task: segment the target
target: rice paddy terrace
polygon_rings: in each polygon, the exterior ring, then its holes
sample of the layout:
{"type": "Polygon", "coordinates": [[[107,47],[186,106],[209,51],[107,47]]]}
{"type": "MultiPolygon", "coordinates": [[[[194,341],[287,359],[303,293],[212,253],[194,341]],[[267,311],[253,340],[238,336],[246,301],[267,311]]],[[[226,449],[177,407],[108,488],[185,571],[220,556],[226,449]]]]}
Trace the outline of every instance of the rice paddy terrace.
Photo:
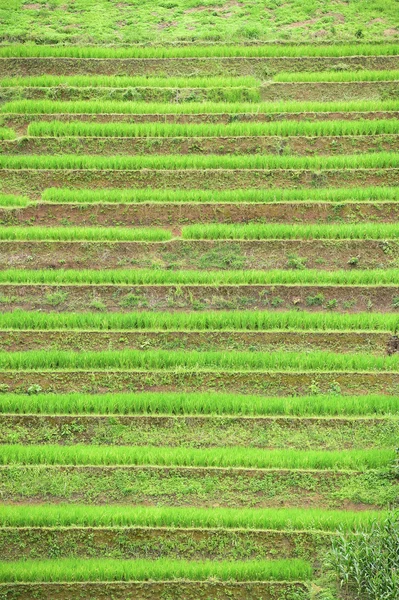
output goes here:
{"type": "Polygon", "coordinates": [[[399,49],[398,45],[338,47],[236,46],[157,48],[0,47],[0,249],[0,599],[5,600],[94,599],[301,600],[338,598],[325,575],[324,559],[339,528],[349,533],[382,519],[398,502],[399,481],[395,464],[399,432],[399,126],[399,49]]]}

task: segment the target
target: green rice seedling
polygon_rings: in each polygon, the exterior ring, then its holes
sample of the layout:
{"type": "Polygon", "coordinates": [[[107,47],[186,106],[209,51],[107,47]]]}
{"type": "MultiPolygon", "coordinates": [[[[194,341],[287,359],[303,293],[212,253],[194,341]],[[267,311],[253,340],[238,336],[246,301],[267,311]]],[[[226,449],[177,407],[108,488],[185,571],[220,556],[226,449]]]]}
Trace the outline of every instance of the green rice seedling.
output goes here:
{"type": "Polygon", "coordinates": [[[285,508],[269,509],[247,509],[215,508],[209,509],[188,507],[100,506],[58,504],[58,505],[46,504],[28,506],[22,505],[9,505],[1,504],[0,509],[0,526],[5,527],[137,527],[206,528],[237,528],[255,530],[302,530],[335,532],[338,528],[346,532],[354,531],[361,527],[368,530],[374,522],[382,522],[387,515],[387,511],[362,511],[358,512],[334,510],[285,508]]]}
{"type": "Polygon", "coordinates": [[[225,271],[170,271],[154,269],[120,270],[37,270],[9,269],[0,272],[0,284],[31,284],[86,285],[90,284],[119,285],[205,285],[213,286],[228,285],[342,285],[356,285],[371,286],[380,285],[397,286],[399,282],[399,269],[351,270],[323,271],[315,269],[292,270],[242,271],[233,270],[225,271]]]}
{"type": "Polygon", "coordinates": [[[27,206],[31,203],[30,199],[26,196],[19,196],[10,194],[6,194],[0,193],[0,208],[7,208],[22,207],[27,206]]]}
{"type": "Polygon", "coordinates": [[[323,169],[395,168],[399,167],[399,153],[380,152],[372,154],[344,155],[334,156],[291,156],[269,155],[239,155],[235,156],[223,155],[185,155],[121,156],[108,157],[98,156],[54,155],[18,155],[14,156],[0,155],[0,168],[15,169],[96,169],[119,170],[162,169],[172,170],[178,169],[294,169],[325,170],[323,169]]]}
{"type": "Polygon", "coordinates": [[[182,561],[166,559],[148,560],[76,559],[56,559],[43,561],[29,561],[3,562],[0,566],[0,582],[7,582],[106,581],[173,581],[182,579],[196,581],[216,580],[227,581],[300,581],[309,580],[312,575],[312,568],[310,564],[304,561],[296,559],[287,560],[231,562],[221,561],[182,561]]]}
{"type": "Polygon", "coordinates": [[[298,450],[269,450],[237,447],[196,449],[179,447],[127,446],[96,446],[74,445],[70,446],[52,445],[35,445],[3,444],[0,448],[0,464],[7,465],[13,464],[80,465],[143,465],[237,468],[290,469],[308,469],[323,470],[330,469],[361,470],[386,468],[394,462],[396,453],[394,449],[384,449],[332,451],[298,450]]]}
{"type": "Polygon", "coordinates": [[[399,199],[399,187],[373,187],[360,188],[332,188],[310,189],[282,189],[278,188],[260,189],[253,188],[232,190],[203,190],[199,189],[189,190],[182,189],[174,190],[145,188],[141,189],[116,189],[108,188],[96,189],[48,188],[43,191],[41,199],[43,202],[56,203],[74,203],[78,204],[95,203],[154,203],[158,202],[169,203],[262,203],[295,202],[380,202],[395,201],[399,199]]]}
{"type": "Polygon", "coordinates": [[[84,353],[69,351],[45,350],[35,350],[23,352],[0,352],[0,370],[88,370],[92,369],[101,370],[172,370],[176,369],[214,371],[286,371],[290,372],[311,371],[368,371],[397,372],[399,368],[399,355],[385,356],[376,356],[369,354],[339,354],[322,351],[314,351],[305,353],[289,351],[265,352],[251,352],[189,351],[146,350],[146,351],[126,349],[117,351],[105,350],[100,352],[88,351],[84,353]]]}
{"type": "Polygon", "coordinates": [[[105,227],[44,227],[40,226],[20,227],[9,226],[0,229],[0,240],[11,240],[70,241],[88,240],[93,241],[164,241],[172,239],[172,234],[168,230],[153,228],[127,228],[105,227]]]}
{"type": "Polygon", "coordinates": [[[95,394],[42,394],[24,394],[4,393],[0,394],[0,412],[19,414],[64,414],[68,415],[81,414],[122,415],[151,414],[194,415],[292,416],[300,417],[313,416],[345,416],[350,417],[399,415],[399,397],[383,395],[351,396],[329,395],[316,395],[300,397],[270,397],[221,393],[217,392],[190,393],[176,392],[144,392],[140,393],[95,394]]]}
{"type": "Polygon", "coordinates": [[[399,235],[399,225],[395,224],[364,223],[360,224],[323,224],[319,225],[285,224],[253,224],[197,224],[183,227],[181,235],[184,240],[211,240],[222,239],[245,240],[293,239],[397,239],[399,235]]]}
{"type": "Polygon", "coordinates": [[[200,137],[287,136],[333,136],[395,134],[399,133],[399,120],[393,120],[321,121],[312,122],[300,121],[282,121],[266,123],[255,123],[249,122],[224,124],[204,123],[191,124],[171,123],[103,123],[76,121],[69,122],[55,121],[35,122],[30,124],[28,128],[28,136],[35,136],[59,137],[68,136],[95,137],[200,137]]]}
{"type": "Polygon", "coordinates": [[[58,101],[42,99],[36,100],[16,100],[4,103],[0,108],[0,112],[4,113],[27,114],[138,114],[240,114],[276,114],[280,119],[282,113],[292,113],[300,115],[304,113],[352,112],[399,111],[399,100],[390,99],[378,101],[374,100],[355,100],[330,102],[300,101],[252,102],[189,102],[173,103],[121,101],[106,100],[102,101],[94,100],[58,101]]]}
{"type": "Polygon", "coordinates": [[[358,44],[313,45],[308,44],[286,45],[275,44],[265,45],[213,45],[157,46],[147,46],[130,45],[126,47],[122,47],[95,45],[87,47],[76,46],[52,45],[13,44],[0,47],[0,57],[61,57],[84,58],[152,58],[217,57],[277,57],[318,56],[335,57],[358,56],[382,56],[399,54],[399,44],[358,44]]]}
{"type": "Polygon", "coordinates": [[[15,139],[16,136],[14,131],[12,129],[5,127],[0,127],[0,140],[11,140],[15,139]]]}
{"type": "Polygon", "coordinates": [[[367,81],[395,81],[399,79],[399,70],[375,71],[361,70],[359,71],[306,72],[286,73],[279,73],[273,76],[273,80],[279,82],[344,82],[367,81]]]}
{"type": "Polygon", "coordinates": [[[75,87],[98,87],[117,88],[146,87],[169,88],[221,88],[242,87],[249,88],[259,86],[260,80],[252,76],[236,77],[162,77],[127,76],[86,75],[74,75],[60,76],[46,75],[19,77],[8,77],[0,79],[0,87],[53,87],[61,85],[75,87]]]}
{"type": "Polygon", "coordinates": [[[313,313],[302,311],[286,311],[282,312],[262,311],[216,311],[181,313],[159,312],[99,313],[45,313],[16,310],[12,312],[0,312],[0,330],[65,330],[126,331],[136,330],[169,331],[269,331],[277,330],[296,331],[376,331],[396,333],[399,328],[399,313],[383,314],[373,312],[348,314],[324,313],[313,313]]]}

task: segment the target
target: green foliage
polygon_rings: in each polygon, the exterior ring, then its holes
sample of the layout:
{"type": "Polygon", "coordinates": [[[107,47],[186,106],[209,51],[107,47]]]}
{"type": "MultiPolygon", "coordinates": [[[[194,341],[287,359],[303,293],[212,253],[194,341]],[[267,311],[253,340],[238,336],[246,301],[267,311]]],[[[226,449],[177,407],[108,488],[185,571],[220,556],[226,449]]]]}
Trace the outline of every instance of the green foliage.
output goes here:
{"type": "Polygon", "coordinates": [[[44,241],[48,240],[61,241],[80,241],[78,240],[93,241],[161,241],[170,240],[172,237],[172,233],[164,229],[148,228],[140,228],[92,227],[43,227],[32,226],[28,227],[4,227],[0,229],[0,240],[39,240],[44,241]]]}
{"type": "Polygon", "coordinates": [[[349,535],[342,532],[333,542],[333,547],[329,557],[328,564],[335,572],[341,586],[355,598],[363,600],[373,600],[377,599],[396,600],[399,596],[399,523],[397,514],[391,514],[381,521],[376,521],[370,529],[365,530],[361,528],[354,534],[349,535]]]}
{"type": "Polygon", "coordinates": [[[258,203],[291,202],[364,202],[395,201],[399,199],[399,187],[365,187],[363,188],[334,188],[312,189],[282,189],[278,188],[264,189],[207,190],[198,189],[192,190],[181,189],[169,190],[145,188],[141,189],[114,189],[110,188],[92,189],[47,188],[42,194],[42,201],[52,203],[139,203],[143,202],[186,203],[258,203]]]}
{"type": "Polygon", "coordinates": [[[279,73],[273,77],[273,81],[284,82],[341,82],[364,81],[395,81],[399,79],[399,70],[387,71],[374,71],[361,70],[357,71],[308,72],[288,73],[279,73]]]}
{"type": "Polygon", "coordinates": [[[128,446],[95,446],[73,445],[69,446],[53,445],[36,445],[2,444],[0,448],[0,464],[7,465],[13,464],[82,465],[149,465],[172,466],[219,467],[229,468],[234,467],[276,469],[357,470],[388,468],[395,460],[395,451],[388,449],[330,451],[300,450],[295,449],[283,450],[269,450],[237,447],[219,448],[205,448],[197,449],[180,447],[128,446]]]}
{"type": "Polygon", "coordinates": [[[362,168],[366,169],[399,168],[399,153],[381,152],[380,153],[330,156],[290,156],[268,155],[239,155],[235,156],[223,155],[188,155],[116,156],[112,157],[83,155],[62,155],[58,156],[42,155],[18,155],[14,156],[0,155],[0,168],[9,169],[91,169],[124,170],[147,169],[166,169],[170,170],[185,169],[297,169],[319,170],[324,169],[349,169],[362,168]]]}
{"type": "Polygon", "coordinates": [[[315,530],[335,532],[338,527],[346,531],[356,531],[359,527],[368,528],[374,523],[382,521],[386,515],[386,511],[348,511],[313,509],[278,508],[274,509],[250,509],[218,508],[212,509],[189,507],[116,506],[62,505],[43,504],[30,506],[28,511],[25,505],[19,506],[1,504],[0,509],[0,524],[4,527],[54,527],[58,526],[113,527],[179,527],[263,529],[272,530],[315,530]]]}
{"type": "Polygon", "coordinates": [[[192,124],[170,123],[120,123],[114,122],[102,123],[79,121],[64,122],[60,121],[35,121],[28,126],[28,136],[62,137],[67,136],[94,137],[195,137],[290,136],[330,136],[396,134],[399,130],[396,120],[371,120],[363,119],[352,121],[341,121],[337,120],[309,122],[305,121],[281,121],[266,123],[243,122],[239,123],[196,123],[192,124]]]}
{"type": "Polygon", "coordinates": [[[276,580],[308,580],[312,574],[312,569],[310,563],[300,560],[226,562],[206,561],[202,562],[159,559],[154,561],[144,560],[136,560],[88,559],[84,560],[72,559],[62,559],[60,560],[7,562],[2,563],[0,574],[0,582],[35,581],[127,581],[174,580],[188,579],[197,581],[213,579],[242,581],[257,580],[261,581],[276,580]]]}

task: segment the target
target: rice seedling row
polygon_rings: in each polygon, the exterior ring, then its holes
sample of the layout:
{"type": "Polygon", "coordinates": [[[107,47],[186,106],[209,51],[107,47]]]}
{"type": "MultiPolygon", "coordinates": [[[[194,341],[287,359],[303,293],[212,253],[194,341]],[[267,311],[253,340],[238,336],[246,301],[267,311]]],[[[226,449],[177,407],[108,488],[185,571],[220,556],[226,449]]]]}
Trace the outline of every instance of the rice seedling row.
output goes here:
{"type": "Polygon", "coordinates": [[[210,45],[157,46],[136,46],[132,45],[128,47],[93,46],[13,44],[1,47],[0,54],[1,58],[34,57],[97,58],[112,59],[121,59],[125,58],[138,59],[150,58],[231,57],[325,57],[395,56],[399,54],[399,45],[394,43],[377,44],[369,43],[320,45],[310,44],[283,45],[273,44],[240,45],[214,44],[210,45]]]}
{"type": "Polygon", "coordinates": [[[342,396],[336,391],[328,396],[316,394],[299,397],[272,397],[265,395],[242,395],[211,392],[199,393],[176,393],[154,392],[149,393],[81,394],[68,393],[64,394],[43,394],[36,387],[27,394],[12,394],[4,392],[0,397],[0,413],[5,415],[9,414],[32,415],[36,414],[53,415],[76,415],[80,414],[111,415],[225,415],[272,417],[335,417],[386,416],[397,415],[399,411],[399,397],[383,395],[351,396],[342,396]]]}

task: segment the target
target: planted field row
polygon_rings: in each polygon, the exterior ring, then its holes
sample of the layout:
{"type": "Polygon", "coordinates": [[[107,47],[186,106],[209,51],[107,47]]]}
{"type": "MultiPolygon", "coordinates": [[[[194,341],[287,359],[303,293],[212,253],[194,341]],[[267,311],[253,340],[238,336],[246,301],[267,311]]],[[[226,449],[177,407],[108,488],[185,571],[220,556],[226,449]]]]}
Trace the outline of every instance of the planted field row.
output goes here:
{"type": "Polygon", "coordinates": [[[231,563],[224,561],[217,562],[175,561],[161,558],[157,561],[141,560],[132,561],[128,560],[97,560],[93,559],[84,561],[70,559],[71,560],[25,561],[3,564],[0,573],[0,580],[4,582],[23,581],[133,581],[194,579],[199,581],[214,578],[226,581],[232,580],[241,581],[259,581],[278,580],[285,581],[306,580],[311,576],[312,570],[310,564],[301,560],[262,561],[238,562],[231,563]]]}
{"type": "Polygon", "coordinates": [[[76,136],[85,137],[172,137],[205,137],[280,136],[331,136],[397,134],[399,130],[399,120],[393,120],[323,121],[316,122],[297,121],[283,121],[267,123],[240,123],[218,124],[207,123],[201,124],[141,123],[102,123],[74,121],[70,122],[64,122],[56,121],[31,123],[28,128],[28,135],[38,137],[76,136]]]}
{"type": "Polygon", "coordinates": [[[315,224],[254,224],[201,224],[182,227],[180,233],[173,235],[172,231],[164,229],[132,227],[128,228],[96,227],[40,227],[34,225],[25,227],[8,226],[3,228],[0,233],[0,240],[13,240],[74,241],[85,240],[102,241],[107,240],[141,242],[183,241],[228,240],[240,241],[263,240],[392,240],[399,238],[399,224],[395,223],[315,224]]]}
{"type": "Polygon", "coordinates": [[[106,528],[139,527],[202,528],[212,529],[214,534],[219,529],[236,529],[278,531],[316,531],[333,532],[341,526],[345,531],[355,531],[360,527],[366,529],[370,527],[374,520],[383,520],[386,516],[386,511],[348,511],[313,509],[307,510],[282,508],[272,510],[222,508],[208,509],[195,508],[136,506],[105,506],[101,507],[86,505],[48,504],[30,505],[29,510],[23,505],[1,504],[0,509],[0,522],[3,527],[25,528],[32,527],[101,527],[106,528]]]}
{"type": "Polygon", "coordinates": [[[80,330],[87,331],[124,332],[146,330],[157,332],[168,331],[205,332],[218,331],[227,331],[231,333],[242,331],[269,333],[273,331],[296,334],[302,332],[355,332],[359,334],[374,331],[380,334],[396,333],[399,327],[399,313],[383,314],[376,312],[369,312],[357,314],[312,313],[304,311],[288,311],[282,312],[260,311],[208,312],[204,313],[136,312],[132,310],[127,314],[109,314],[87,313],[64,314],[17,311],[0,313],[0,328],[4,331],[38,331],[80,330]]]}
{"type": "Polygon", "coordinates": [[[72,419],[78,414],[110,415],[114,416],[121,415],[222,415],[263,416],[304,417],[331,416],[336,417],[391,416],[399,414],[399,396],[380,395],[352,396],[342,396],[336,391],[327,396],[317,394],[298,397],[272,397],[265,395],[243,395],[212,392],[199,393],[171,392],[92,394],[83,393],[49,394],[42,394],[35,388],[27,394],[12,394],[4,392],[0,396],[0,413],[6,415],[13,413],[23,415],[72,415],[72,419]]]}
{"type": "Polygon", "coordinates": [[[181,156],[177,155],[133,157],[128,156],[106,157],[65,155],[59,156],[0,156],[0,169],[80,169],[129,170],[156,169],[174,170],[185,169],[228,169],[270,170],[275,169],[300,170],[314,169],[318,170],[339,169],[369,169],[378,168],[383,169],[399,167],[399,153],[380,152],[370,155],[354,155],[323,157],[314,156],[310,157],[262,156],[203,156],[199,155],[191,156],[181,156]]]}
{"type": "Polygon", "coordinates": [[[338,469],[360,471],[391,467],[395,459],[395,451],[388,448],[337,451],[287,449],[266,451],[258,448],[227,447],[219,448],[200,448],[141,446],[87,446],[78,444],[69,446],[53,445],[43,445],[1,444],[0,449],[0,464],[5,465],[19,464],[24,465],[127,465],[209,467],[223,468],[234,467],[265,469],[301,469],[330,470],[338,469]]]}
{"type": "Polygon", "coordinates": [[[53,45],[52,46],[28,44],[12,44],[1,47],[0,54],[1,58],[16,57],[61,57],[119,59],[124,58],[141,59],[145,58],[226,57],[317,57],[382,56],[399,55],[399,45],[394,43],[378,44],[367,44],[361,43],[325,45],[303,44],[291,45],[268,44],[244,45],[228,45],[224,44],[169,46],[148,46],[130,45],[129,47],[103,46],[99,45],[95,46],[53,45]]]}
{"type": "Polygon", "coordinates": [[[231,416],[142,416],[120,417],[116,416],[82,415],[65,416],[55,415],[0,415],[1,429],[0,444],[54,445],[69,446],[78,444],[93,445],[97,447],[141,446],[162,448],[175,447],[201,449],[222,448],[260,449],[265,451],[290,450],[325,451],[362,450],[394,448],[399,434],[399,417],[358,417],[349,419],[345,417],[333,418],[291,418],[271,417],[255,418],[231,416]]]}
{"type": "Polygon", "coordinates": [[[361,353],[342,356],[338,353],[317,351],[304,353],[279,351],[274,353],[262,352],[246,352],[194,351],[188,352],[181,350],[172,351],[152,350],[141,351],[125,349],[126,350],[105,350],[101,352],[81,352],[51,350],[47,351],[37,350],[22,352],[0,352],[0,370],[88,370],[93,369],[104,370],[108,369],[121,370],[135,369],[140,370],[171,370],[179,368],[185,370],[200,369],[206,371],[294,371],[378,371],[399,372],[399,355],[382,356],[374,356],[367,353],[361,353]]]}
{"type": "Polygon", "coordinates": [[[6,102],[0,107],[0,112],[7,123],[20,123],[19,127],[38,120],[53,120],[55,114],[58,120],[74,120],[79,114],[79,119],[104,120],[127,119],[127,122],[144,122],[148,121],[175,122],[216,122],[253,121],[296,120],[365,119],[397,118],[399,103],[396,99],[372,100],[336,101],[328,102],[266,102],[262,103],[244,102],[240,103],[202,102],[155,103],[139,102],[132,99],[128,102],[111,100],[99,102],[94,100],[66,101],[44,99],[46,100],[18,100],[6,102]]]}
{"type": "MultiPolygon", "coordinates": [[[[0,271],[0,284],[14,284],[88,285],[157,286],[226,286],[287,285],[338,286],[392,286],[391,292],[395,292],[395,286],[399,286],[399,269],[391,269],[357,270],[339,270],[332,272],[313,269],[303,269],[256,271],[227,270],[223,271],[166,271],[154,269],[132,269],[107,271],[87,270],[23,270],[13,269],[0,271]]],[[[180,293],[184,294],[181,288],[180,293]]]]}
{"type": "MultiPolygon", "coordinates": [[[[6,88],[15,87],[36,87],[43,88],[61,85],[71,87],[133,88],[147,88],[151,87],[158,88],[224,88],[239,87],[254,88],[262,83],[262,79],[270,80],[269,76],[261,79],[249,76],[245,77],[182,77],[142,77],[83,75],[71,75],[65,76],[43,75],[41,76],[19,77],[4,77],[0,79],[0,87],[6,88]]],[[[292,73],[279,73],[272,77],[271,81],[284,82],[351,82],[395,81],[399,80],[399,70],[360,70],[358,71],[308,72],[292,73]]]]}
{"type": "Polygon", "coordinates": [[[71,506],[84,503],[93,505],[140,504],[145,506],[214,508],[216,502],[219,508],[290,508],[356,510],[378,510],[397,501],[398,485],[392,478],[392,472],[385,470],[368,470],[364,472],[329,470],[293,470],[226,468],[178,467],[95,466],[15,465],[11,468],[7,466],[0,467],[0,477],[2,484],[3,502],[24,503],[31,501],[33,505],[39,502],[68,502],[71,506]]]}
{"type": "Polygon", "coordinates": [[[391,336],[385,333],[373,332],[340,332],[284,331],[253,332],[239,331],[217,332],[208,329],[202,332],[172,331],[165,332],[153,331],[123,331],[106,332],[80,331],[35,331],[1,331],[0,349],[9,351],[46,349],[84,351],[98,351],[102,349],[132,349],[143,350],[147,349],[174,350],[179,349],[205,351],[209,350],[250,351],[272,352],[282,349],[289,351],[309,351],[319,350],[345,353],[350,352],[366,352],[381,355],[395,349],[395,343],[391,336]]]}

